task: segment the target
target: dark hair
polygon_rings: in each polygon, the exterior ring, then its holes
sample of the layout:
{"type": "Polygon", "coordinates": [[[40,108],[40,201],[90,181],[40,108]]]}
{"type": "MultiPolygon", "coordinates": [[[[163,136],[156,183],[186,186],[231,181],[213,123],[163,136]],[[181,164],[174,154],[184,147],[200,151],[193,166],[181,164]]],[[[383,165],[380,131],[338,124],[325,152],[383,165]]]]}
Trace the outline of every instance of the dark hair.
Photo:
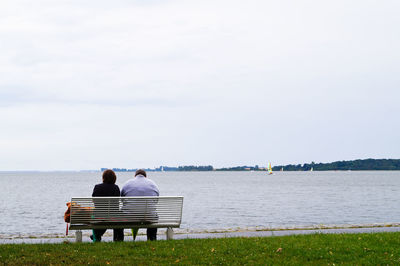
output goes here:
{"type": "Polygon", "coordinates": [[[141,169],[140,169],[135,172],[135,176],[140,175],[142,175],[146,177],[146,173],[145,170],[141,169]]]}
{"type": "Polygon", "coordinates": [[[115,184],[116,180],[116,175],[114,171],[109,169],[104,171],[102,177],[103,179],[103,183],[114,184],[115,184]]]}

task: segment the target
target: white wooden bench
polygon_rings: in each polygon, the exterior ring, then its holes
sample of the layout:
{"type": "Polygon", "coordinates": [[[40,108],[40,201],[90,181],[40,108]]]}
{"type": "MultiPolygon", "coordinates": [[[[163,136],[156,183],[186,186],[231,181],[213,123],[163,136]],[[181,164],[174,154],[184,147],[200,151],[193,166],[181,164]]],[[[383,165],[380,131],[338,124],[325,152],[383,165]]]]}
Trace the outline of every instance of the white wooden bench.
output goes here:
{"type": "Polygon", "coordinates": [[[82,242],[82,234],[81,230],[90,229],[138,228],[167,228],[167,239],[173,239],[173,232],[172,228],[177,228],[180,226],[182,217],[183,196],[161,196],[159,197],[73,197],[71,200],[71,216],[69,230],[76,230],[76,242],[82,242]]]}

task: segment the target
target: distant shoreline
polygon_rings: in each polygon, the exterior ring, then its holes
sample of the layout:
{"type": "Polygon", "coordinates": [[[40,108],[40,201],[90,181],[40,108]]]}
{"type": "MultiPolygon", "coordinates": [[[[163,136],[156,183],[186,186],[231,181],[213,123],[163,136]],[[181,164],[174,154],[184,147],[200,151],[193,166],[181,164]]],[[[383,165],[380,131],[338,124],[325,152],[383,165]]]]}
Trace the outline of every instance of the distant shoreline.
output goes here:
{"type": "MultiPolygon", "coordinates": [[[[272,167],[273,172],[282,171],[299,171],[297,172],[306,171],[400,171],[400,159],[357,159],[359,160],[337,161],[329,163],[317,163],[313,162],[309,163],[299,164],[277,165],[272,167]]],[[[224,171],[229,172],[241,171],[246,172],[266,172],[268,167],[260,167],[259,165],[251,166],[240,166],[216,168],[210,165],[202,166],[189,165],[187,166],[179,166],[177,167],[163,166],[152,168],[144,168],[144,170],[151,172],[220,172],[224,171]]],[[[18,172],[31,173],[60,172],[101,172],[107,169],[111,169],[116,172],[135,172],[138,168],[102,168],[98,170],[91,169],[93,170],[10,170],[4,171],[0,170],[0,173],[14,173],[18,172]]]]}
{"type": "MultiPolygon", "coordinates": [[[[315,163],[315,162],[300,164],[279,165],[272,167],[272,171],[374,171],[372,170],[387,171],[400,170],[400,159],[373,159],[369,159],[344,161],[339,161],[328,163],[315,163]]],[[[158,172],[171,171],[222,171],[266,171],[268,167],[260,167],[259,165],[251,166],[242,166],[215,168],[211,165],[203,166],[198,166],[190,165],[188,166],[182,166],[176,167],[162,166],[152,169],[144,169],[147,171],[154,171],[158,172]]],[[[111,168],[117,172],[133,172],[138,169],[115,168],[111,168]]],[[[101,168],[102,172],[108,168],[101,168]]]]}
{"type": "MultiPolygon", "coordinates": [[[[11,173],[9,174],[18,173],[101,173],[101,170],[89,170],[91,171],[85,170],[36,170],[32,171],[26,170],[13,170],[11,171],[0,171],[0,174],[4,174],[11,173]]],[[[180,173],[197,172],[252,172],[261,172],[268,173],[267,171],[263,170],[251,171],[253,170],[221,170],[199,171],[194,170],[190,171],[184,171],[172,170],[170,171],[163,171],[166,172],[177,173],[182,172],[180,173]]],[[[314,172],[374,172],[372,171],[381,172],[395,172],[400,170],[389,170],[383,169],[385,170],[314,170],[314,172]]],[[[282,171],[274,171],[277,172],[308,172],[310,171],[298,170],[286,170],[282,171]]],[[[126,172],[127,173],[134,173],[134,171],[114,171],[120,173],[126,172]]],[[[149,170],[148,172],[156,172],[160,173],[160,171],[149,170]]]]}

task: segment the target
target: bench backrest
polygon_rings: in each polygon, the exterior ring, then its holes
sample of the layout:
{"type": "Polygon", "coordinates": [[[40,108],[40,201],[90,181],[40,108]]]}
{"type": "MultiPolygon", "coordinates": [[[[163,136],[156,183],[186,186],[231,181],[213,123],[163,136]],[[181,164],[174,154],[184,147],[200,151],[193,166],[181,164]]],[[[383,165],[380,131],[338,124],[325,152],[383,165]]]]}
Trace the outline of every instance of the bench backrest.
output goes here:
{"type": "Polygon", "coordinates": [[[159,197],[75,197],[71,199],[71,229],[75,228],[97,228],[109,226],[111,227],[122,226],[132,226],[146,225],[150,227],[179,227],[182,219],[183,196],[161,196],[159,197]]]}

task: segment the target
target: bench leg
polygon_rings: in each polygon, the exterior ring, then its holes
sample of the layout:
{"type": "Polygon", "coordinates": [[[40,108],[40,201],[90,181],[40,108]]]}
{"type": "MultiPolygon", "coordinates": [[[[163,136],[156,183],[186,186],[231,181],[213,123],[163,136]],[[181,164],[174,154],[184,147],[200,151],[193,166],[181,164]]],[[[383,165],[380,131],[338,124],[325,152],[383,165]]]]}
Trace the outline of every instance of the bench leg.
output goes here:
{"type": "Polygon", "coordinates": [[[78,243],[82,242],[82,231],[81,230],[77,230],[75,234],[76,238],[76,242],[78,243]]]}
{"type": "Polygon", "coordinates": [[[167,240],[172,240],[173,238],[173,229],[170,227],[168,227],[166,232],[166,236],[167,240]]]}

